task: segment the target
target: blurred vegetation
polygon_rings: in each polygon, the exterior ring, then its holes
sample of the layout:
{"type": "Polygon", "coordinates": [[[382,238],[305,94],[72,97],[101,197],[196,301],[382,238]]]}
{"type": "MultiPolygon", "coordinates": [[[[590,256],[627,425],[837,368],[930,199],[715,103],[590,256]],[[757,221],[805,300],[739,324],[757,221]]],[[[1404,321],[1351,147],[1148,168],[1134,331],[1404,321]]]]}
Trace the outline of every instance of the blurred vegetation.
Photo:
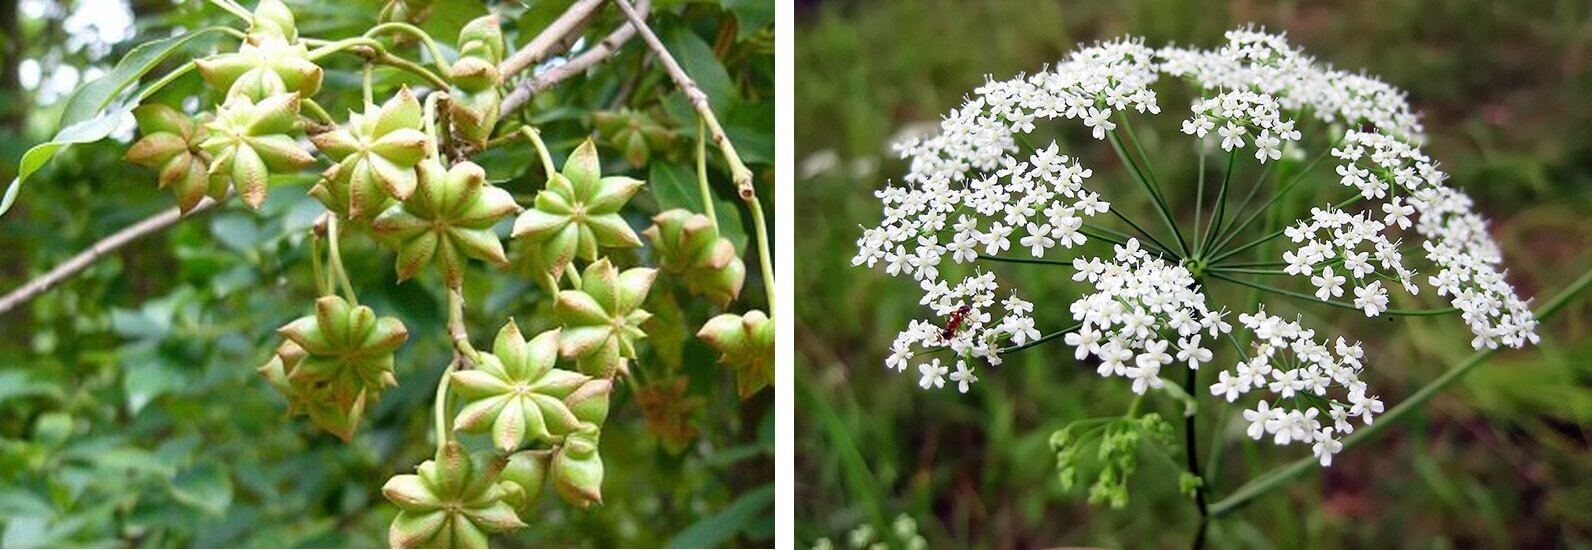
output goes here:
{"type": "MultiPolygon", "coordinates": [[[[1223,31],[1252,22],[1279,31],[1324,62],[1377,76],[1408,91],[1431,136],[1427,150],[1460,188],[1476,198],[1504,252],[1510,279],[1523,294],[1545,299],[1592,265],[1592,101],[1592,5],[1580,0],[1457,0],[1292,2],[1144,0],[1093,2],[804,1],[797,13],[796,78],[797,249],[816,260],[796,264],[798,389],[797,534],[802,545],[826,536],[843,546],[845,533],[862,523],[882,532],[899,513],[914,517],[931,546],[997,548],[1062,546],[1177,547],[1188,545],[1198,518],[1191,502],[1177,491],[1182,452],[1144,451],[1126,510],[1089,507],[1082,494],[1060,492],[1047,438],[1068,421],[1123,412],[1132,394],[1076,365],[1059,342],[1010,357],[1002,367],[980,369],[981,381],[970,394],[921,391],[914,377],[887,371],[882,364],[890,341],[909,319],[925,316],[911,282],[849,265],[860,226],[878,222],[880,206],[870,193],[907,169],[887,148],[896,132],[935,122],[989,75],[1001,78],[1038,70],[1083,43],[1125,35],[1145,36],[1149,43],[1220,44],[1223,31]]],[[[1331,468],[1263,498],[1212,525],[1210,547],[1588,547],[1592,542],[1592,341],[1586,337],[1592,318],[1583,299],[1546,326],[1541,346],[1495,356],[1409,422],[1337,457],[1331,468]]],[[[1299,310],[1320,326],[1367,340],[1369,384],[1390,406],[1470,353],[1468,330],[1456,318],[1373,320],[1354,314],[1308,306],[1299,310]]],[[[1240,428],[1204,419],[1202,434],[1221,433],[1228,446],[1220,468],[1207,464],[1215,501],[1258,473],[1297,458],[1306,450],[1253,446],[1240,428]]],[[[1079,292],[1068,276],[1041,267],[1001,265],[997,276],[1037,302],[1036,319],[1046,333],[1069,321],[1065,307],[1079,292]]],[[[1191,171],[1194,154],[1177,150],[1155,158],[1169,197],[1192,197],[1191,171]]],[[[1130,181],[1108,149],[1081,151],[1097,182],[1130,181]]],[[[1153,127],[1134,125],[1153,155],[1178,138],[1172,116],[1153,127]]],[[[1106,191],[1106,199],[1150,217],[1147,199],[1119,189],[1106,191]]],[[[1175,419],[1179,412],[1165,399],[1148,399],[1151,410],[1175,419]]],[[[1163,97],[1164,109],[1179,109],[1185,94],[1163,97]]]]}
{"type": "MultiPolygon", "coordinates": [[[[315,171],[277,180],[263,209],[251,212],[237,201],[129,246],[18,310],[0,316],[0,546],[384,547],[394,509],[379,492],[385,480],[432,456],[430,412],[434,387],[452,352],[445,333],[445,288],[435,272],[402,286],[394,283],[393,253],[361,234],[345,240],[343,254],[364,303],[407,324],[411,340],[397,352],[399,386],[386,393],[349,445],[284,412],[284,402],[255,371],[280,340],[275,328],[310,311],[316,293],[306,237],[322,206],[304,194],[315,171]]],[[[604,505],[582,512],[545,497],[523,529],[495,544],[572,546],[761,545],[773,540],[773,392],[738,399],[733,371],[715,363],[718,354],[690,334],[718,309],[685,294],[683,284],[662,277],[647,308],[658,314],[635,379],[617,389],[601,449],[607,465],[604,505]]],[[[627,174],[652,181],[626,212],[633,227],[643,230],[658,207],[694,197],[695,114],[638,39],[599,68],[538,96],[522,115],[542,128],[557,163],[589,134],[598,139],[607,174],[627,174]],[[640,160],[594,127],[596,114],[623,109],[642,114],[668,131],[640,160]]],[[[72,18],[88,10],[125,9],[120,1],[0,0],[0,181],[12,180],[21,151],[56,132],[64,96],[80,79],[66,79],[65,90],[46,93],[55,74],[106,69],[140,41],[210,24],[238,24],[208,2],[131,1],[136,36],[110,45],[81,34],[72,18]],[[23,64],[35,64],[41,83],[17,78],[23,64]]],[[[9,291],[108,234],[174,204],[170,194],[155,189],[155,172],[122,161],[131,130],[103,142],[70,148],[30,181],[0,224],[0,290],[9,291]]],[[[714,99],[716,109],[772,206],[773,112],[772,2],[657,2],[651,19],[659,34],[714,99]]],[[[531,334],[550,321],[551,300],[522,267],[500,270],[475,262],[465,284],[469,329],[481,346],[512,316],[531,334]]],[[[381,1],[291,2],[305,36],[355,36],[372,26],[381,1]]],[[[492,178],[526,204],[542,183],[528,145],[480,158],[492,178]]],[[[524,44],[571,0],[497,3],[511,47],[524,44]]],[[[734,187],[715,154],[708,165],[725,231],[745,255],[750,249],[734,187]]],[[[359,103],[358,63],[345,56],[328,60],[327,109],[339,115],[359,103]]],[[[439,0],[425,28],[449,47],[463,23],[487,11],[479,0],[439,0]]],[[[622,15],[607,8],[587,30],[586,46],[618,25],[622,15]]],[[[386,69],[378,71],[376,95],[385,98],[410,78],[386,69]]],[[[764,283],[753,268],[738,308],[761,304],[764,283]]],[[[188,93],[205,93],[192,73],[173,86],[188,93]]],[[[222,40],[211,40],[187,52],[200,57],[222,40]]],[[[649,250],[615,261],[640,264],[649,250]]],[[[151,79],[187,59],[171,59],[151,79]]]]}

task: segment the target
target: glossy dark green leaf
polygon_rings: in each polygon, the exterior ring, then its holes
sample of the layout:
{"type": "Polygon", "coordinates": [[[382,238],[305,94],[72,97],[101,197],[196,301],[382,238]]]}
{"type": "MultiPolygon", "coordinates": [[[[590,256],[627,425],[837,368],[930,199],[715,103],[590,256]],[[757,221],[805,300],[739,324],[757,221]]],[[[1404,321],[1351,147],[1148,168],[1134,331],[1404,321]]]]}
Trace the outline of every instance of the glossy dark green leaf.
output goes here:
{"type": "Polygon", "coordinates": [[[715,56],[711,46],[688,27],[681,25],[669,25],[659,31],[660,39],[709,99],[709,103],[716,113],[723,113],[738,100],[738,94],[729,74],[719,59],[715,56]]]}

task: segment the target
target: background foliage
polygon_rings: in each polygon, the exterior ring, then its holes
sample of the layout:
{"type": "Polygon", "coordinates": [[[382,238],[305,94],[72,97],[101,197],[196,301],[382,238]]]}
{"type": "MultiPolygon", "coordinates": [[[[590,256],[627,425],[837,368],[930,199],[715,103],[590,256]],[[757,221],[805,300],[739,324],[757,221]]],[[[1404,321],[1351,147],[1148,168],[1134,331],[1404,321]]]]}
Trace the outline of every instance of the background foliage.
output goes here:
{"type": "MultiPolygon", "coordinates": [[[[0,317],[0,546],[386,546],[386,527],[395,511],[378,492],[384,481],[431,456],[430,405],[438,377],[452,354],[445,336],[445,288],[435,273],[401,286],[394,283],[393,254],[362,235],[344,240],[344,258],[365,303],[408,324],[412,340],[397,352],[399,386],[386,394],[349,445],[299,419],[287,420],[281,398],[253,370],[279,341],[275,328],[308,312],[316,294],[305,239],[322,206],[305,194],[314,171],[276,180],[265,207],[254,213],[237,202],[126,248],[22,308],[0,317]]],[[[662,277],[647,308],[658,314],[637,378],[619,389],[601,449],[608,466],[604,505],[582,514],[551,498],[504,545],[758,545],[772,540],[772,391],[740,401],[732,371],[714,363],[717,354],[690,334],[717,310],[662,277]]],[[[11,180],[23,149],[54,134],[65,94],[84,77],[106,69],[136,44],[174,31],[237,21],[205,2],[0,0],[0,180],[11,180]],[[81,21],[91,11],[133,14],[135,37],[112,36],[81,21]],[[42,78],[19,79],[24,64],[33,64],[42,78]]],[[[658,209],[699,203],[692,165],[696,115],[637,39],[599,69],[540,95],[521,113],[543,129],[557,165],[588,134],[597,137],[607,173],[625,173],[651,181],[629,214],[638,231],[658,209]],[[650,163],[634,162],[595,126],[596,114],[626,109],[645,114],[673,136],[646,151],[650,163]]],[[[120,160],[133,133],[130,122],[108,141],[70,148],[27,184],[13,210],[0,220],[0,289],[10,290],[107,234],[173,204],[170,194],[154,189],[155,173],[120,160]]],[[[772,204],[773,114],[772,1],[654,2],[652,25],[714,102],[714,108],[756,176],[764,203],[772,204]]],[[[501,271],[476,262],[465,286],[470,330],[482,346],[511,315],[531,334],[544,328],[525,321],[551,322],[551,301],[520,266],[501,271]]],[[[303,34],[327,39],[356,35],[373,25],[380,1],[291,2],[303,34]]],[[[527,204],[543,182],[529,145],[519,143],[479,158],[493,180],[527,204]]],[[[571,0],[496,3],[513,50],[569,5],[571,0]]],[[[725,230],[751,265],[756,261],[730,180],[714,155],[709,168],[725,230]]],[[[328,58],[328,110],[340,117],[360,102],[357,60],[328,58]]],[[[463,24],[489,9],[478,0],[439,0],[424,29],[449,45],[463,24]]],[[[589,44],[620,23],[618,10],[608,9],[586,30],[589,44]]],[[[412,78],[386,69],[378,70],[377,97],[385,97],[412,78]]],[[[761,305],[762,280],[753,269],[736,309],[761,305]]],[[[190,74],[173,93],[200,93],[199,78],[190,74]]],[[[222,41],[210,39],[188,53],[199,57],[222,41]]],[[[638,263],[650,252],[642,249],[623,262],[638,263]]],[[[157,76],[185,59],[168,60],[157,76]]]]}
{"type": "MultiPolygon", "coordinates": [[[[1189,2],[1180,0],[1053,2],[927,0],[860,2],[814,0],[798,8],[796,111],[798,250],[821,261],[801,262],[796,268],[798,392],[797,533],[804,545],[822,536],[843,544],[845,532],[862,523],[885,531],[898,513],[909,514],[932,546],[1023,548],[1052,546],[1175,547],[1187,545],[1198,520],[1191,502],[1177,492],[1182,450],[1142,452],[1126,510],[1089,507],[1081,493],[1060,492],[1047,438],[1070,420],[1122,413],[1133,394],[1075,364],[1059,342],[1010,357],[1002,367],[980,369],[981,382],[967,395],[919,390],[914,376],[885,371],[883,357],[896,331],[924,312],[909,281],[850,266],[860,225],[876,223],[880,208],[870,192],[907,170],[886,148],[896,132],[934,122],[990,74],[1003,79],[1054,62],[1081,43],[1129,34],[1164,43],[1220,44],[1222,31],[1251,21],[1279,31],[1325,62],[1375,75],[1408,91],[1432,138],[1427,150],[1490,218],[1516,288],[1543,301],[1592,264],[1592,223],[1585,217],[1592,200],[1592,51],[1592,6],[1574,0],[1482,1],[1189,2]]],[[[1584,547],[1592,543],[1592,369],[1587,306],[1578,301],[1547,327],[1541,346],[1497,355],[1408,423],[1337,457],[1332,467],[1212,525],[1211,547],[1584,547]]],[[[1367,342],[1369,383],[1390,406],[1470,353],[1468,330],[1455,318],[1368,320],[1358,314],[1305,306],[1299,311],[1367,342]]],[[[1036,319],[1045,333],[1070,322],[1063,306],[1079,294],[1068,274],[1033,266],[1001,266],[997,274],[1037,303],[1036,319]]],[[[1303,454],[1250,444],[1241,427],[1211,424],[1202,433],[1219,433],[1229,447],[1214,481],[1217,500],[1245,480],[1303,454]]],[[[1161,143],[1187,143],[1164,115],[1156,127],[1136,126],[1171,197],[1192,198],[1194,182],[1167,174],[1189,173],[1194,155],[1161,143]]],[[[1084,155],[1098,182],[1131,182],[1106,147],[1084,155]]],[[[1105,197],[1149,220],[1151,209],[1143,195],[1110,188],[1105,197]]],[[[1148,399],[1163,417],[1180,417],[1166,399],[1148,399]]],[[[1164,108],[1183,108],[1168,95],[1164,108]]]]}

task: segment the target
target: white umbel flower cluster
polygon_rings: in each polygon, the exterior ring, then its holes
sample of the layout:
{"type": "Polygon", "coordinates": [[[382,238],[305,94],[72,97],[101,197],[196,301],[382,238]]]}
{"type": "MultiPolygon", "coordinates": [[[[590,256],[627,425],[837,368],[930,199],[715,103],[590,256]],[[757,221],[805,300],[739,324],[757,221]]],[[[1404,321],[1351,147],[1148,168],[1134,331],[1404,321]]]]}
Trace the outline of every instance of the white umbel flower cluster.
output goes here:
{"type": "MultiPolygon", "coordinates": [[[[1345,72],[1317,62],[1277,35],[1246,28],[1228,32],[1225,46],[1211,50],[1172,46],[1153,50],[1136,38],[1085,46],[1048,70],[985,83],[940,122],[937,134],[896,145],[911,167],[903,180],[876,192],[884,208],[880,224],[862,230],[854,263],[915,280],[931,317],[912,321],[892,344],[886,367],[915,374],[924,389],[954,388],[965,393],[977,380],[976,365],[999,366],[1002,353],[1062,336],[1079,359],[1097,358],[1101,376],[1128,378],[1127,389],[1140,394],[1165,386],[1163,368],[1195,368],[1213,360],[1213,342],[1233,329],[1221,320],[1229,308],[1207,304],[1204,273],[1301,299],[1354,308],[1370,316],[1444,313],[1391,309],[1394,288],[1416,296],[1424,285],[1447,298],[1472,331],[1476,348],[1534,344],[1536,320],[1503,276],[1500,254],[1468,197],[1445,183],[1446,177],[1420,150],[1425,132],[1402,91],[1370,76],[1345,72]],[[1123,140],[1128,117],[1159,114],[1156,88],[1164,76],[1193,85],[1198,98],[1181,124],[1183,133],[1229,152],[1229,162],[1273,163],[1312,147],[1337,158],[1337,178],[1352,195],[1286,224],[1281,257],[1251,259],[1260,270],[1222,262],[1251,247],[1226,248],[1228,238],[1179,258],[1166,246],[1149,246],[1091,223],[1111,209],[1079,154],[1060,142],[1032,146],[1025,137],[1042,121],[1069,120],[1094,140],[1123,140]],[[1021,255],[1070,265],[1096,290],[1074,300],[1068,309],[1078,324],[1072,328],[1038,327],[1032,315],[1035,305],[1000,285],[986,262],[1024,260],[1021,255]],[[1301,294],[1227,276],[1231,273],[1307,280],[1314,291],[1301,294]],[[1096,253],[1100,239],[1118,244],[1114,255],[1096,253]]],[[[1326,465],[1355,417],[1367,423],[1383,404],[1366,393],[1360,344],[1327,347],[1313,330],[1265,313],[1263,304],[1236,304],[1253,345],[1237,369],[1222,373],[1210,392],[1231,400],[1263,389],[1275,395],[1248,413],[1257,430],[1279,444],[1310,443],[1326,465]]],[[[1181,203],[1150,191],[1159,208],[1181,203]]]]}
{"type": "Polygon", "coordinates": [[[1210,387],[1210,393],[1231,402],[1251,392],[1269,392],[1270,396],[1242,414],[1249,423],[1247,434],[1257,441],[1270,433],[1274,444],[1285,446],[1294,443],[1311,444],[1323,467],[1330,465],[1332,457],[1343,447],[1338,438],[1355,430],[1350,418],[1358,418],[1367,426],[1385,406],[1374,396],[1366,396],[1366,385],[1361,379],[1363,351],[1359,342],[1350,344],[1340,336],[1332,348],[1315,339],[1315,331],[1277,316],[1268,315],[1263,308],[1256,313],[1239,315],[1239,321],[1255,338],[1254,355],[1238,363],[1237,368],[1218,373],[1218,381],[1210,387]],[[1334,399],[1334,392],[1342,393],[1347,402],[1334,399]]]}
{"type": "Polygon", "coordinates": [[[1137,239],[1130,239],[1125,246],[1115,246],[1115,261],[1075,258],[1075,280],[1092,283],[1098,290],[1071,303],[1071,314],[1080,324],[1077,330],[1064,336],[1066,343],[1075,347],[1078,361],[1093,356],[1099,359],[1098,373],[1104,377],[1120,376],[1132,379],[1131,390],[1138,395],[1164,385],[1160,375],[1163,366],[1177,362],[1192,370],[1213,359],[1213,352],[1201,344],[1205,335],[1213,340],[1230,331],[1231,325],[1223,321],[1226,311],[1210,311],[1191,274],[1186,268],[1153,257],[1140,247],[1137,239]]]}

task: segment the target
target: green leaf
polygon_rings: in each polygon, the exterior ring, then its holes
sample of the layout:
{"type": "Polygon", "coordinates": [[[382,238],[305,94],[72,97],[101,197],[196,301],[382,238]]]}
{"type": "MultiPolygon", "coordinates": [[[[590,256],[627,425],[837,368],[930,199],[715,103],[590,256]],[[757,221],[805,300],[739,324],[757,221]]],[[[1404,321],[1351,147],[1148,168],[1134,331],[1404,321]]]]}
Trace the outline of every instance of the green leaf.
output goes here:
{"type": "Polygon", "coordinates": [[[679,165],[665,162],[652,162],[649,172],[649,182],[654,195],[658,202],[660,211],[675,208],[681,208],[697,213],[705,212],[697,181],[693,172],[679,165]]]}
{"type": "Polygon", "coordinates": [[[226,472],[213,463],[206,463],[181,471],[172,482],[170,488],[173,497],[181,503],[194,507],[214,516],[221,516],[230,505],[233,495],[232,483],[226,472]]]}
{"type": "Polygon", "coordinates": [[[767,484],[748,492],[714,515],[699,520],[677,535],[669,542],[668,547],[675,548],[701,548],[722,546],[757,520],[773,503],[775,493],[773,484],[767,484]]]}
{"type": "Polygon", "coordinates": [[[708,96],[710,105],[716,114],[724,112],[739,98],[736,89],[727,71],[714,53],[710,45],[684,25],[674,24],[661,30],[660,39],[679,62],[682,67],[708,96]]]}
{"type": "Polygon", "coordinates": [[[764,27],[773,24],[775,17],[774,3],[766,0],[723,0],[722,5],[734,14],[738,22],[737,40],[743,40],[759,31],[764,27]]]}
{"type": "Polygon", "coordinates": [[[213,233],[222,244],[239,252],[248,252],[260,244],[263,240],[261,233],[255,220],[250,215],[239,212],[233,212],[213,218],[210,225],[213,233]]]}
{"type": "Polygon", "coordinates": [[[44,396],[58,397],[62,395],[61,388],[49,383],[32,379],[32,375],[25,371],[16,370],[0,371],[0,405],[10,399],[23,397],[44,396]]]}
{"type": "Polygon", "coordinates": [[[177,50],[201,36],[220,31],[225,27],[209,27],[188,34],[147,42],[133,49],[112,70],[101,77],[80,87],[68,101],[59,124],[61,129],[50,141],[33,146],[22,157],[17,174],[0,199],[0,217],[5,214],[13,204],[23,182],[46,164],[58,153],[70,145],[93,142],[104,138],[117,128],[138,101],[153,93],[156,89],[146,89],[136,95],[134,101],[106,110],[121,93],[177,50]]]}

